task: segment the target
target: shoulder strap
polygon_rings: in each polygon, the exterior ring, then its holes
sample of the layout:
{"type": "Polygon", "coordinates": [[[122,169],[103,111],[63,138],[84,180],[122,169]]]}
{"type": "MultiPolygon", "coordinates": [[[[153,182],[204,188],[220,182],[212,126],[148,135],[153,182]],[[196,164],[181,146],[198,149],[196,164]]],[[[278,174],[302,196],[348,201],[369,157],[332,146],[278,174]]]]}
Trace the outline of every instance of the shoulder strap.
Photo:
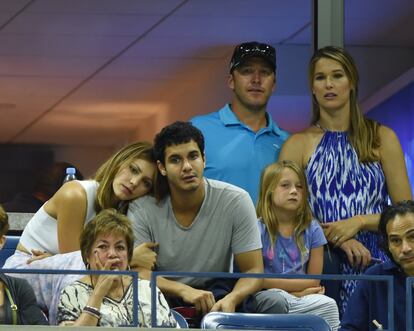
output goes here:
{"type": "Polygon", "coordinates": [[[12,323],[13,325],[17,325],[17,312],[18,308],[16,304],[15,304],[10,292],[8,288],[5,285],[5,291],[7,296],[10,303],[10,306],[12,314],[12,323]]]}

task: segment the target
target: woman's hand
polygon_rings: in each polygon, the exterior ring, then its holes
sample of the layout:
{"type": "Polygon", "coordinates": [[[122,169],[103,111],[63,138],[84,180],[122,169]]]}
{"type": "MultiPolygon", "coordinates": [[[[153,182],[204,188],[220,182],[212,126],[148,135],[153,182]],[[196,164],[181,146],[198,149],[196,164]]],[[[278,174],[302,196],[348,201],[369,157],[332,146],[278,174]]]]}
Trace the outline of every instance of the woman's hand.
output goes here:
{"type": "MultiPolygon", "coordinates": [[[[94,287],[94,294],[101,298],[107,295],[112,287],[115,286],[115,283],[121,284],[119,279],[123,276],[118,275],[108,274],[99,274],[96,283],[91,285],[95,286],[94,287]]],[[[120,262],[120,258],[110,258],[106,261],[105,265],[102,265],[97,253],[96,251],[95,254],[97,270],[105,271],[109,271],[112,265],[120,262]]]]}
{"type": "Polygon", "coordinates": [[[329,242],[333,244],[334,246],[339,247],[348,240],[353,238],[362,228],[363,222],[359,218],[362,216],[355,216],[344,220],[340,220],[335,222],[325,223],[320,223],[324,231],[325,236],[329,242]]]}
{"type": "Polygon", "coordinates": [[[34,249],[32,249],[31,252],[32,256],[28,259],[26,263],[29,264],[33,262],[34,261],[40,260],[51,256],[54,255],[40,250],[34,249]]]}
{"type": "Polygon", "coordinates": [[[363,269],[369,265],[371,261],[371,255],[369,250],[361,243],[355,239],[350,239],[343,243],[340,247],[346,254],[350,264],[354,267],[358,267],[363,269]]]}
{"type": "Polygon", "coordinates": [[[155,266],[157,255],[154,250],[158,245],[157,243],[147,242],[149,243],[144,243],[134,248],[133,255],[130,264],[131,268],[143,268],[148,270],[152,270],[155,266]]]}

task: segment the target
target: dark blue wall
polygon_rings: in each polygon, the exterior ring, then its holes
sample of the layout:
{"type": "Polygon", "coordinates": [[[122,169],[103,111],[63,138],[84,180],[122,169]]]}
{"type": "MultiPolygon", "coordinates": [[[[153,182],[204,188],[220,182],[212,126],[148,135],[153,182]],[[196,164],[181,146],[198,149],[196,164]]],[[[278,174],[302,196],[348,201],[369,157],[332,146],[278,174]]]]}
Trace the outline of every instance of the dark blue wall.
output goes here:
{"type": "Polygon", "coordinates": [[[414,112],[414,82],[413,82],[367,113],[367,117],[374,119],[385,125],[390,127],[395,131],[399,138],[405,155],[408,173],[413,193],[414,195],[414,112]]]}

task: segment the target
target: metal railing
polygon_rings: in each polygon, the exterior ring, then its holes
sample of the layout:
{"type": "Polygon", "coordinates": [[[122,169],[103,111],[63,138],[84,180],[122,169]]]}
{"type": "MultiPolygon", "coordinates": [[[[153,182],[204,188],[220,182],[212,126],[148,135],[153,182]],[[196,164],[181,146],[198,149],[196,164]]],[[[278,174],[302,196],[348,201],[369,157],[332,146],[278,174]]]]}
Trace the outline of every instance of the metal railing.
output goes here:
{"type": "MultiPolygon", "coordinates": [[[[273,278],[308,279],[331,280],[356,280],[379,281],[387,282],[388,303],[388,307],[394,307],[394,291],[393,293],[394,283],[393,276],[387,275],[310,275],[288,274],[284,274],[278,275],[274,274],[238,273],[214,272],[206,272],[202,273],[194,272],[173,272],[153,271],[151,277],[151,321],[152,327],[162,327],[157,325],[156,308],[156,291],[157,277],[161,276],[170,278],[185,277],[208,278],[273,278]]],[[[394,331],[393,324],[394,326],[394,309],[388,309],[388,323],[391,327],[387,329],[383,331],[394,331]]]]}
{"type": "Polygon", "coordinates": [[[0,269],[0,273],[9,274],[45,274],[68,275],[98,275],[102,274],[117,275],[126,275],[132,277],[133,305],[133,309],[132,313],[133,321],[131,327],[137,327],[139,322],[138,317],[138,273],[134,271],[118,271],[104,270],[106,271],[98,270],[66,270],[44,269],[0,269]]]}

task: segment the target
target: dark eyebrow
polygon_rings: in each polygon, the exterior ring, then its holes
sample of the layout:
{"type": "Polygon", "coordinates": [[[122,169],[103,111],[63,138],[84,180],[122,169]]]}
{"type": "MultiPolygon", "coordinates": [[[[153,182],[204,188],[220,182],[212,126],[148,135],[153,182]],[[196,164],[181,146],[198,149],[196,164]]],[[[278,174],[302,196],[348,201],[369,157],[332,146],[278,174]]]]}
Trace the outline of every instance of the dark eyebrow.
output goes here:
{"type": "Polygon", "coordinates": [[[168,159],[175,157],[182,157],[178,154],[172,154],[168,156],[168,159]]]}
{"type": "Polygon", "coordinates": [[[391,238],[398,238],[401,236],[394,234],[389,234],[388,237],[391,238]]]}
{"type": "Polygon", "coordinates": [[[196,149],[189,151],[188,155],[189,154],[200,154],[200,151],[197,149],[196,149]]]}

